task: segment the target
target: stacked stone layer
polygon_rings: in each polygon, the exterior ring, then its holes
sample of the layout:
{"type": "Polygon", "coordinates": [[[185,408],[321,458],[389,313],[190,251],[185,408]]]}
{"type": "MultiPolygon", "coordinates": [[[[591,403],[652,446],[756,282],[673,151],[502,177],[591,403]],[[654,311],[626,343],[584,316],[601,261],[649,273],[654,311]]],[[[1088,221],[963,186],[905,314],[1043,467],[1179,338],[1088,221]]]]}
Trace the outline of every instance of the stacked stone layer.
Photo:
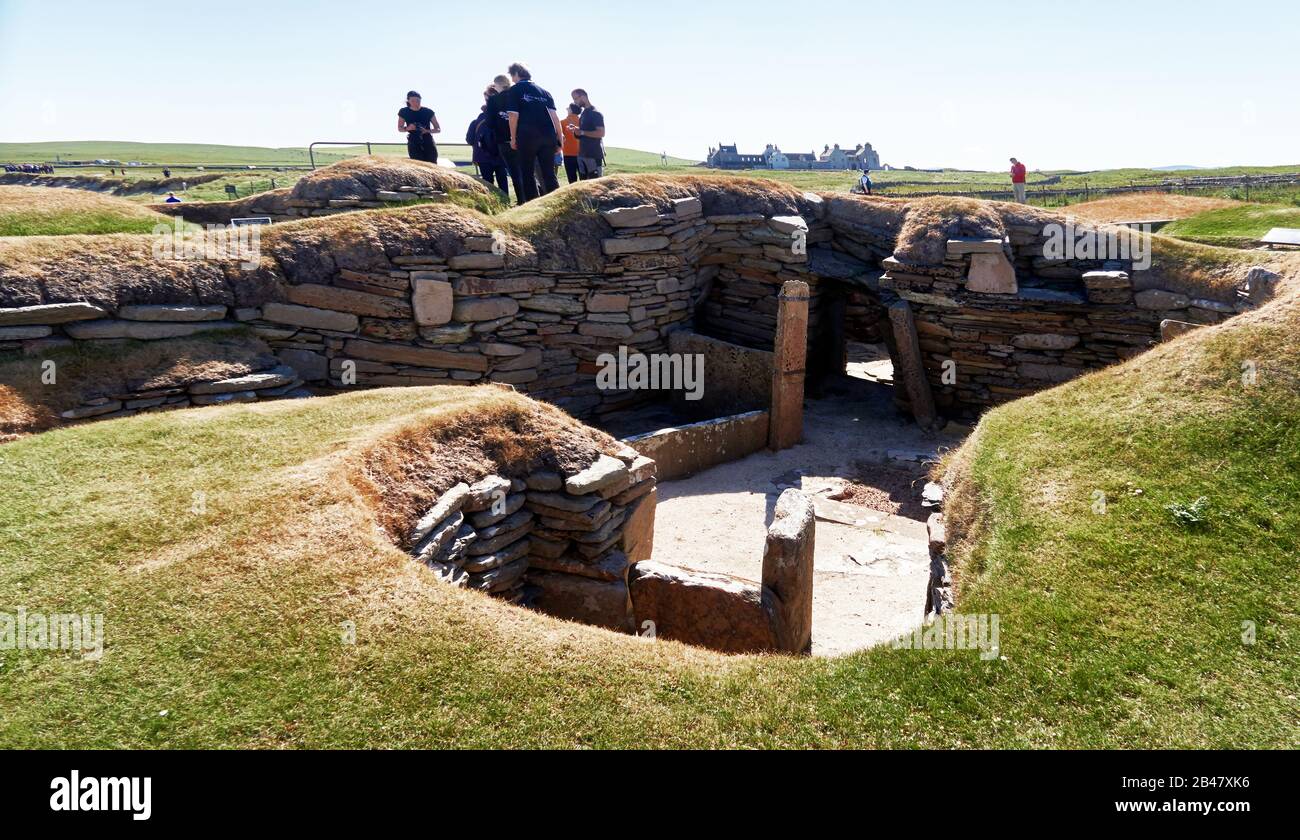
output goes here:
{"type": "MultiPolygon", "coordinates": [[[[603,354],[667,352],[671,333],[685,329],[757,350],[771,350],[780,286],[791,279],[809,284],[808,374],[843,368],[843,338],[896,341],[885,312],[900,301],[910,309],[921,357],[917,369],[929,383],[938,409],[949,415],[973,415],[991,406],[1133,356],[1160,339],[1160,322],[1212,324],[1266,299],[1264,292],[1226,300],[1194,299],[1160,287],[1127,262],[1044,259],[1045,230],[1011,226],[1006,241],[952,240],[940,264],[910,265],[892,257],[898,230],[864,221],[859,201],[806,194],[768,212],[712,213],[700,198],[687,197],[598,213],[599,253],[590,259],[596,241],[576,243],[569,269],[505,247],[505,239],[487,235],[462,236],[452,243],[426,237],[427,250],[375,240],[336,258],[307,242],[285,242],[272,268],[227,270],[227,291],[177,290],[186,301],[114,307],[77,301],[0,309],[0,347],[36,355],[57,343],[156,339],[239,325],[254,331],[307,386],[335,388],[492,382],[508,384],[584,419],[607,423],[665,396],[665,392],[603,387],[597,378],[603,354]]],[[[728,404],[728,385],[704,371],[711,402],[728,404]]],[[[232,392],[262,398],[270,387],[232,392]]],[[[131,400],[181,396],[134,394],[131,400]]]]}
{"type": "Polygon", "coordinates": [[[516,477],[489,475],[474,482],[454,484],[411,528],[404,543],[413,556],[450,584],[482,590],[516,604],[529,605],[556,616],[623,631],[632,629],[627,580],[631,564],[650,555],[656,499],[655,462],[626,448],[617,457],[603,455],[585,469],[570,475],[542,470],[516,477]]]}

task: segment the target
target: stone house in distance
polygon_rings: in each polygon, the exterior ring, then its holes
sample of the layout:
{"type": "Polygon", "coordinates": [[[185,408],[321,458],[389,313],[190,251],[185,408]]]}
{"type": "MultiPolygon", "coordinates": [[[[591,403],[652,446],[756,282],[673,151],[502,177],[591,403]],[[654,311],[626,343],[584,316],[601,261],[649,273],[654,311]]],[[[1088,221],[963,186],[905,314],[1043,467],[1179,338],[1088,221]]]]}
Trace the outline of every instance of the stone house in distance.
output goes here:
{"type": "Polygon", "coordinates": [[[735,144],[727,145],[721,144],[716,148],[710,148],[706,163],[709,168],[730,169],[850,170],[878,170],[883,168],[879,156],[870,143],[857,145],[852,151],[845,150],[838,144],[825,146],[822,153],[782,152],[777,145],[768,144],[762,154],[740,154],[735,144]]]}

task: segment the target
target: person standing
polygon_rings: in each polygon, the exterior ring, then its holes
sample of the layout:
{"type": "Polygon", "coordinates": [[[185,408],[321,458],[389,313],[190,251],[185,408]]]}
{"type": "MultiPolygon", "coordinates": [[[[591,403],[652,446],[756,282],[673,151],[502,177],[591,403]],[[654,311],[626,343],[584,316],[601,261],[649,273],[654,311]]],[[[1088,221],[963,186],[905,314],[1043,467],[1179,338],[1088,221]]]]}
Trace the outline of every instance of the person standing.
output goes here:
{"type": "Polygon", "coordinates": [[[864,168],[859,181],[859,185],[864,195],[872,196],[872,187],[873,185],[869,174],[869,170],[864,168]]]}
{"type": "Polygon", "coordinates": [[[580,179],[587,180],[603,176],[604,152],[603,139],[605,135],[605,125],[603,116],[592,104],[586,91],[580,88],[572,91],[571,95],[574,103],[582,108],[578,129],[574,131],[579,140],[579,155],[578,166],[580,179]]]}
{"type": "Polygon", "coordinates": [[[438,160],[438,151],[432,135],[441,131],[435,114],[431,109],[422,106],[422,96],[417,92],[412,90],[407,93],[407,105],[398,111],[398,131],[407,134],[408,155],[409,159],[425,161],[436,164],[438,160]]]}
{"type": "Polygon", "coordinates": [[[578,165],[579,141],[574,133],[579,125],[579,115],[582,107],[572,102],[567,109],[567,113],[561,125],[564,130],[563,151],[563,163],[568,183],[572,184],[578,180],[578,165]]]}
{"type": "Polygon", "coordinates": [[[1026,203],[1026,168],[1024,164],[1018,161],[1014,156],[1009,159],[1011,164],[1010,173],[1016,203],[1026,203]]]}
{"type": "Polygon", "coordinates": [[[511,185],[513,185],[516,204],[523,203],[518,154],[511,146],[510,140],[511,136],[507,110],[510,89],[512,85],[510,77],[505,75],[499,75],[494,78],[492,86],[496,93],[487,100],[488,125],[497,148],[498,157],[504,162],[511,185]]]}
{"type": "Polygon", "coordinates": [[[512,149],[518,153],[520,179],[524,202],[558,189],[554,157],[563,142],[563,131],[552,95],[532,82],[530,69],[517,61],[508,68],[512,81],[507,100],[507,111],[512,149]]]}
{"type": "Polygon", "coordinates": [[[479,116],[472,121],[467,131],[466,142],[472,149],[472,160],[479,170],[481,176],[489,185],[494,184],[509,197],[509,177],[508,168],[504,160],[500,157],[492,126],[494,115],[489,113],[489,107],[487,103],[497,92],[493,86],[489,86],[484,93],[485,103],[479,116]]]}

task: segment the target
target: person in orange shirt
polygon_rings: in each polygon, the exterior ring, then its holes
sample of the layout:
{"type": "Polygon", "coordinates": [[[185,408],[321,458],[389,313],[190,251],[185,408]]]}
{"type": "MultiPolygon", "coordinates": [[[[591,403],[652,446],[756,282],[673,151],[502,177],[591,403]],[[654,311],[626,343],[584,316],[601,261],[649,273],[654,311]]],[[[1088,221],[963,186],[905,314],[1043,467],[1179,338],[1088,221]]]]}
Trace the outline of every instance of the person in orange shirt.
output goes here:
{"type": "Polygon", "coordinates": [[[572,102],[568,107],[565,117],[562,121],[563,137],[562,149],[563,157],[563,162],[568,183],[575,183],[579,178],[578,167],[579,141],[574,132],[579,124],[579,115],[582,109],[572,102]]]}

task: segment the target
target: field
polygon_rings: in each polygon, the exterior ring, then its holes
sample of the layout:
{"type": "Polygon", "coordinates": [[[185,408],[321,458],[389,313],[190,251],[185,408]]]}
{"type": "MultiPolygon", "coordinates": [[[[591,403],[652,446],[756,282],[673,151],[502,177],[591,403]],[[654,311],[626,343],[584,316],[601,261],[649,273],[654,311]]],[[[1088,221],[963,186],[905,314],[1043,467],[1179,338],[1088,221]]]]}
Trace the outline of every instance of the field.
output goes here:
{"type": "Polygon", "coordinates": [[[1249,204],[1207,211],[1175,222],[1163,229],[1162,233],[1193,241],[1229,247],[1250,247],[1273,227],[1300,228],[1300,206],[1290,205],[1249,204]]]}
{"type": "Polygon", "coordinates": [[[126,233],[149,233],[157,224],[172,225],[171,219],[126,200],[80,190],[47,190],[34,187],[0,186],[0,237],[50,235],[126,233]]]}
{"type": "Polygon", "coordinates": [[[1119,195],[1074,205],[1069,208],[1070,215],[1091,221],[1108,223],[1179,219],[1218,209],[1236,206],[1240,203],[1230,199],[1143,192],[1119,195]]]}

